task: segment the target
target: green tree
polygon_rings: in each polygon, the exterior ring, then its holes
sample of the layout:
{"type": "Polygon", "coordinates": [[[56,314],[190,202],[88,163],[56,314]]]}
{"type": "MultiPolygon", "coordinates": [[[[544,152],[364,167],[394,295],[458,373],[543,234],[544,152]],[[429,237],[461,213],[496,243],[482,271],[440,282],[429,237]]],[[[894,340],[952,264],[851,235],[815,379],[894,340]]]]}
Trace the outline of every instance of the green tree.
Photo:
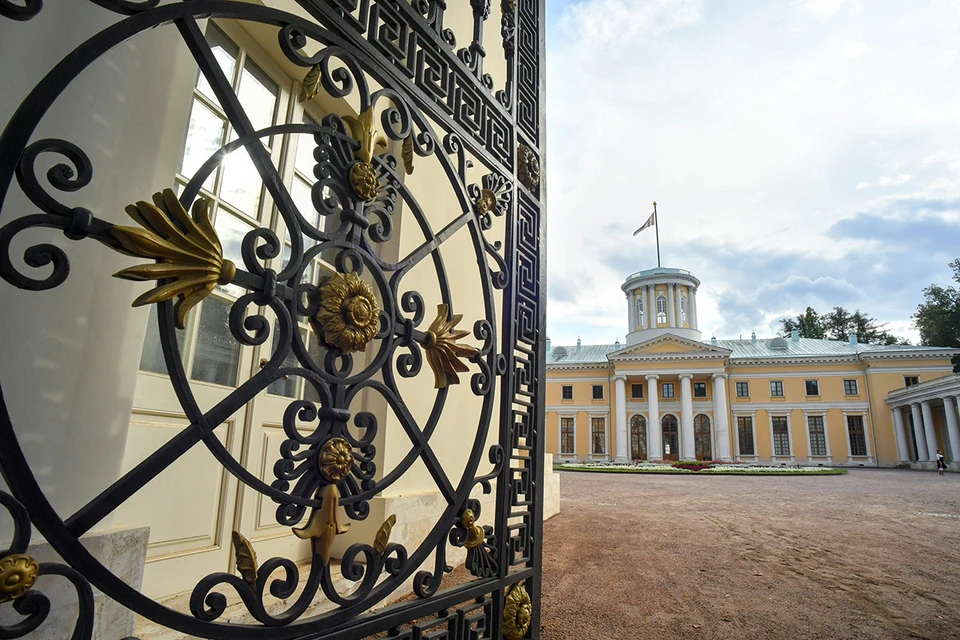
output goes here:
{"type": "Polygon", "coordinates": [[[809,338],[823,339],[825,335],[825,329],[823,321],[820,315],[811,307],[807,307],[805,313],[799,315],[794,318],[784,318],[780,320],[781,326],[778,335],[786,338],[790,337],[794,329],[798,330],[800,337],[809,338]]]}
{"type": "MultiPolygon", "coordinates": [[[[914,323],[921,336],[921,345],[960,348],[960,291],[952,286],[942,287],[934,283],[923,289],[924,302],[918,306],[916,313],[913,315],[914,323]]],[[[949,264],[954,273],[953,280],[960,284],[960,258],[949,264]]],[[[960,356],[954,356],[952,360],[955,372],[960,372],[960,356]]]]}

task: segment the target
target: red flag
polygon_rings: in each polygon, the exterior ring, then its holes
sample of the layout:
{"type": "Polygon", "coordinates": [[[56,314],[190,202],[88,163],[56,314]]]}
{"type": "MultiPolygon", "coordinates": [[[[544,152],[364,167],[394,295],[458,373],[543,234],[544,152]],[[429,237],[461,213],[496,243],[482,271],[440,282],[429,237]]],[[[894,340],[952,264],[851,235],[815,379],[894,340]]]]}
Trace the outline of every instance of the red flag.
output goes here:
{"type": "Polygon", "coordinates": [[[650,216],[642,226],[633,233],[633,236],[635,236],[641,231],[649,227],[653,226],[656,222],[656,211],[650,215],[650,216]]]}

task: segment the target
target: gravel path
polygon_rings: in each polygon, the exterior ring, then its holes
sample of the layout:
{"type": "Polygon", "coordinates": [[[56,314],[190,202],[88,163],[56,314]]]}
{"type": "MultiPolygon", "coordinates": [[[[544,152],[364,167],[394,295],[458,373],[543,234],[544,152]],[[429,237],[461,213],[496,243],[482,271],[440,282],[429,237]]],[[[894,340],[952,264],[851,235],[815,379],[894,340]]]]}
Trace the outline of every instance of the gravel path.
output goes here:
{"type": "Polygon", "coordinates": [[[960,474],[885,470],[854,470],[844,476],[808,477],[698,477],[562,472],[561,477],[561,513],[544,524],[543,639],[631,639],[960,638],[960,474]]]}

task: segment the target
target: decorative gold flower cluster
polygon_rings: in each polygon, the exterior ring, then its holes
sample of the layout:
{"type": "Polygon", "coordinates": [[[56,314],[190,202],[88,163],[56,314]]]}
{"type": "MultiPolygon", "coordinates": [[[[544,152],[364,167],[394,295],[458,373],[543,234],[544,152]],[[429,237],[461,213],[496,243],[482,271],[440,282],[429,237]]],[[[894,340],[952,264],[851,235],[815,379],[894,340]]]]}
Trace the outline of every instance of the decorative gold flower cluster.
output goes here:
{"type": "Polygon", "coordinates": [[[516,583],[505,596],[504,609],[504,620],[503,631],[505,640],[521,640],[526,634],[530,626],[532,613],[532,603],[529,595],[521,583],[516,583]]]}
{"type": "Polygon", "coordinates": [[[25,554],[13,554],[0,559],[0,603],[8,602],[24,595],[34,584],[39,576],[40,567],[36,560],[25,554]]]}
{"type": "Polygon", "coordinates": [[[360,143],[360,147],[355,154],[356,161],[350,169],[350,176],[353,187],[359,197],[365,201],[371,201],[376,197],[379,187],[377,175],[372,163],[373,157],[377,147],[387,148],[387,139],[373,127],[374,113],[372,107],[368,107],[357,117],[347,116],[343,118],[350,128],[352,136],[360,143]]]}
{"type": "Polygon", "coordinates": [[[193,205],[193,218],[187,213],[172,190],[167,189],[153,195],[153,204],[142,201],[126,207],[127,214],[142,227],[116,226],[111,229],[112,234],[122,247],[122,252],[131,255],[155,259],[159,262],[124,269],[113,275],[119,278],[136,281],[169,280],[135,299],[132,306],[142,306],[180,297],[175,306],[176,324],[179,329],[185,329],[187,313],[214,290],[215,286],[229,284],[236,275],[236,266],[229,260],[224,260],[222,247],[210,219],[213,201],[201,197],[193,205]]]}
{"type": "Polygon", "coordinates": [[[321,474],[330,482],[339,482],[349,473],[354,460],[351,445],[343,438],[335,437],[328,440],[322,447],[318,458],[318,462],[321,474]]]}
{"type": "Polygon", "coordinates": [[[327,279],[320,289],[321,301],[320,310],[312,320],[315,331],[327,344],[338,348],[345,354],[365,350],[366,344],[378,334],[380,308],[372,288],[353,272],[344,274],[336,274],[327,279]]]}

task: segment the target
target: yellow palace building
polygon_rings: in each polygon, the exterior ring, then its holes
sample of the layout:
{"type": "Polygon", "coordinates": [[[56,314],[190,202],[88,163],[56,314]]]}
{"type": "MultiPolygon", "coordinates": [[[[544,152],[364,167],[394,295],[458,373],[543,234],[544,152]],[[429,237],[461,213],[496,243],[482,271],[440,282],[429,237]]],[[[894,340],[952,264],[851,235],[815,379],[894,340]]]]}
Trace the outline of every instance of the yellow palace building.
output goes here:
{"type": "Polygon", "coordinates": [[[938,347],[861,345],[853,334],[848,342],[802,338],[796,333],[788,338],[703,341],[698,327],[696,294],[701,282],[687,270],[658,267],[633,274],[621,285],[627,299],[628,331],[625,344],[553,346],[547,341],[546,447],[560,461],[600,461],[714,459],[759,463],[846,466],[934,466],[937,448],[943,451],[952,468],[960,469],[960,434],[958,408],[960,374],[952,374],[951,357],[960,350],[938,347]]]}

